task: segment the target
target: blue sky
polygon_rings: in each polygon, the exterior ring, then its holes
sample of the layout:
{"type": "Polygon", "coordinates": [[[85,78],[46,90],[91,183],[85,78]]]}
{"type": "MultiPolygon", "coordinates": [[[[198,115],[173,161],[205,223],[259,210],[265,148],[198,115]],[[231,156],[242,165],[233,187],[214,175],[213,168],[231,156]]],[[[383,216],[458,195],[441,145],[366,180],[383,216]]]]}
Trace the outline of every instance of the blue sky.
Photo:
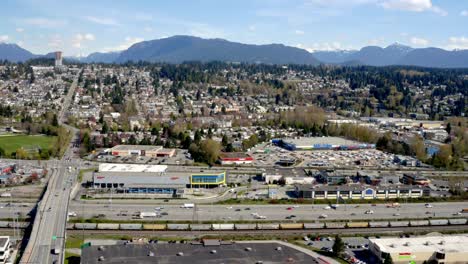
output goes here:
{"type": "Polygon", "coordinates": [[[29,0],[2,0],[0,4],[0,42],[16,43],[37,54],[58,50],[64,50],[66,56],[85,55],[95,51],[109,51],[122,50],[137,42],[177,35],[192,35],[208,38],[222,38],[234,41],[253,44],[280,43],[312,50],[357,49],[367,45],[386,46],[395,42],[417,47],[433,46],[448,49],[468,49],[468,0],[231,0],[172,0],[168,1],[152,0],[127,1],[121,0],[77,0],[73,1],[29,0]]]}

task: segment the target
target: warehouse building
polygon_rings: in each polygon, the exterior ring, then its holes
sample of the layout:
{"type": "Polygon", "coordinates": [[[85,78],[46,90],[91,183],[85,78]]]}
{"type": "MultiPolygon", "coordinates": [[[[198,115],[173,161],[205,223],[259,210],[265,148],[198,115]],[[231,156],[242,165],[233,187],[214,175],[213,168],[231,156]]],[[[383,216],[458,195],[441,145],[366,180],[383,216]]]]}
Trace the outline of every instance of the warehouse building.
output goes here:
{"type": "Polygon", "coordinates": [[[417,198],[430,195],[430,188],[421,186],[397,185],[373,186],[363,185],[357,184],[359,185],[342,185],[338,186],[316,185],[295,185],[295,191],[297,198],[312,199],[336,199],[340,197],[344,199],[384,199],[407,198],[417,198]]]}
{"type": "Polygon", "coordinates": [[[214,171],[207,172],[200,174],[195,174],[179,172],[168,172],[166,165],[147,165],[125,164],[100,164],[99,171],[93,173],[93,188],[98,189],[109,189],[114,190],[118,193],[151,194],[162,194],[172,196],[181,196],[186,188],[212,188],[217,187],[226,183],[226,172],[214,171]]]}
{"type": "Polygon", "coordinates": [[[142,156],[155,158],[158,157],[173,157],[176,153],[176,149],[166,149],[161,146],[141,145],[117,145],[112,148],[108,150],[113,156],[127,157],[128,156],[142,156]]]}
{"type": "Polygon", "coordinates": [[[381,238],[377,239],[373,238],[370,239],[369,248],[370,251],[381,260],[384,261],[387,256],[390,255],[394,263],[421,263],[425,262],[434,263],[442,263],[446,264],[455,263],[465,263],[468,259],[468,235],[464,234],[465,235],[456,235],[415,237],[407,238],[381,238]]]}
{"type": "Polygon", "coordinates": [[[223,165],[235,165],[246,164],[250,164],[254,161],[253,157],[241,152],[226,152],[220,154],[219,160],[222,166],[223,165]]]}
{"type": "Polygon", "coordinates": [[[362,143],[337,137],[303,137],[301,138],[295,138],[273,139],[271,142],[276,145],[283,148],[291,151],[300,150],[348,150],[371,149],[375,149],[375,144],[370,144],[362,143]]]}
{"type": "MultiPolygon", "coordinates": [[[[319,260],[314,257],[313,253],[303,249],[299,250],[283,242],[279,243],[273,242],[258,243],[245,241],[237,243],[236,242],[213,240],[203,240],[186,243],[153,243],[149,244],[137,243],[128,243],[115,245],[95,246],[91,246],[83,248],[81,258],[81,264],[116,263],[175,263],[182,264],[213,263],[260,263],[281,264],[285,263],[308,264],[318,264],[319,260]]],[[[326,259],[324,256],[320,263],[324,263],[326,259]]]]}

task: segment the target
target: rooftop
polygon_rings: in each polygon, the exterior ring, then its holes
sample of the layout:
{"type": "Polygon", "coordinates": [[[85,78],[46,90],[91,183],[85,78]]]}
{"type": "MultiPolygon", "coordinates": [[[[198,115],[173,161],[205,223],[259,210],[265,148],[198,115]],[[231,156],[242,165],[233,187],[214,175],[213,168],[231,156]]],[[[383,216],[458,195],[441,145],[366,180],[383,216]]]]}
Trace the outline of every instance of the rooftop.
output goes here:
{"type": "Polygon", "coordinates": [[[389,253],[396,253],[409,251],[416,252],[433,252],[437,251],[454,252],[459,252],[468,253],[468,234],[463,235],[445,236],[424,236],[420,237],[400,238],[383,238],[379,239],[371,238],[370,240],[373,244],[378,245],[381,251],[389,253]]]}
{"type": "Polygon", "coordinates": [[[301,137],[299,138],[288,138],[282,139],[284,142],[296,145],[297,146],[309,146],[317,144],[321,144],[340,145],[356,145],[363,144],[356,141],[346,139],[338,137],[301,137]]]}
{"type": "Polygon", "coordinates": [[[224,244],[214,247],[213,246],[207,247],[201,244],[145,244],[141,245],[133,244],[106,246],[100,250],[98,246],[91,246],[82,250],[81,264],[104,263],[112,264],[117,263],[136,263],[140,264],[159,263],[196,264],[198,263],[209,264],[229,263],[250,264],[260,261],[271,264],[296,263],[312,264],[317,263],[313,257],[289,247],[272,242],[273,243],[260,243],[224,244]],[[99,257],[104,257],[103,261],[98,260],[99,257]]]}
{"type": "Polygon", "coordinates": [[[162,150],[162,146],[143,145],[117,145],[110,149],[113,151],[117,151],[132,150],[138,150],[153,151],[162,150]]]}
{"type": "Polygon", "coordinates": [[[168,167],[167,165],[149,165],[127,164],[121,164],[107,163],[103,163],[99,165],[99,172],[143,172],[162,173],[166,171],[168,167]]]}
{"type": "Polygon", "coordinates": [[[0,236],[0,248],[4,248],[8,242],[10,238],[9,236],[0,236]]]}

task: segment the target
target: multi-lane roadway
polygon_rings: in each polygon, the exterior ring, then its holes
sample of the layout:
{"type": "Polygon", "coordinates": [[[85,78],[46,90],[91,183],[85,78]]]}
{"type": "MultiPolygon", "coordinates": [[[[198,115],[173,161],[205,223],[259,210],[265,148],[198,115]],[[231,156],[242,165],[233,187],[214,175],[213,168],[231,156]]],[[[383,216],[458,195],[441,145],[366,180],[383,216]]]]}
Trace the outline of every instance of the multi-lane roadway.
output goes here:
{"type": "Polygon", "coordinates": [[[432,204],[427,207],[423,204],[419,203],[401,204],[399,208],[389,208],[384,204],[371,205],[367,204],[355,205],[341,205],[336,209],[329,208],[325,205],[197,205],[195,209],[186,209],[174,204],[152,204],[131,205],[124,203],[104,201],[100,204],[83,204],[75,201],[70,204],[70,210],[76,213],[77,217],[90,218],[98,216],[108,219],[123,220],[127,220],[131,219],[140,212],[154,212],[158,211],[160,215],[160,220],[179,221],[183,220],[188,221],[194,218],[200,221],[217,221],[230,220],[234,221],[239,220],[247,221],[270,220],[294,220],[298,221],[325,220],[343,220],[350,219],[359,220],[382,219],[427,218],[431,217],[438,218],[460,217],[457,213],[467,207],[466,203],[459,202],[453,203],[438,203],[432,204]],[[266,217],[263,219],[258,219],[258,215],[266,217]],[[327,218],[323,218],[325,214],[327,218]]]}

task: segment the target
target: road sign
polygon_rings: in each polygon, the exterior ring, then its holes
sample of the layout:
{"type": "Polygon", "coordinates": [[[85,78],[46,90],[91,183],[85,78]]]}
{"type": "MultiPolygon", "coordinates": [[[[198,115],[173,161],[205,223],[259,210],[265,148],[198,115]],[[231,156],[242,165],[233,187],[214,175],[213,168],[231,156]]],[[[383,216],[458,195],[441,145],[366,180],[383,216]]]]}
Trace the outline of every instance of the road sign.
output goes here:
{"type": "Polygon", "coordinates": [[[52,240],[56,240],[57,238],[57,236],[52,236],[52,240]]]}

